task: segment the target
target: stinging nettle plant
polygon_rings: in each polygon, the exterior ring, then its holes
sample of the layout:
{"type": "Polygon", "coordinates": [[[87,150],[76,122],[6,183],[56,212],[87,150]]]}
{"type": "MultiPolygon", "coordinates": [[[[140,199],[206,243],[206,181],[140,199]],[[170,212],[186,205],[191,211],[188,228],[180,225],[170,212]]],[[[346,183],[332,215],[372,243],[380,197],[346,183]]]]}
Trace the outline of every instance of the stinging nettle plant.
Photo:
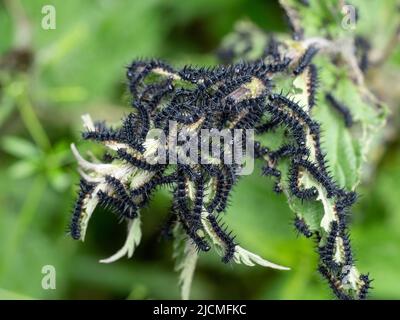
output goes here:
{"type": "Polygon", "coordinates": [[[126,221],[128,230],[125,245],[114,255],[100,262],[112,262],[126,255],[130,258],[141,239],[140,209],[148,204],[154,191],[160,187],[169,188],[173,197],[170,214],[163,229],[164,238],[173,238],[177,270],[181,272],[180,280],[182,297],[187,300],[199,251],[209,251],[213,246],[221,256],[224,263],[233,262],[252,266],[256,264],[282,270],[289,269],[264,259],[242,248],[221,221],[228,204],[231,191],[240,179],[241,164],[225,162],[223,144],[218,157],[206,162],[186,163],[153,163],[147,159],[157,159],[160,139],[147,134],[153,129],[158,129],[168,135],[171,121],[176,122],[178,130],[197,134],[202,142],[202,129],[233,130],[242,129],[245,136],[250,129],[255,131],[253,158],[263,164],[261,174],[275,180],[274,191],[286,195],[291,209],[295,212],[294,225],[298,232],[314,240],[320,258],[318,270],[339,299],[366,299],[371,281],[367,273],[360,273],[355,266],[349,235],[350,209],[357,199],[355,188],[359,182],[361,170],[376,131],[384,125],[386,110],[364,85],[364,73],[368,66],[370,45],[365,38],[346,32],[335,32],[325,26],[321,35],[315,36],[316,25],[305,26],[302,20],[320,10],[341,18],[339,2],[329,0],[326,8],[319,1],[281,1],[293,30],[292,35],[270,35],[247,22],[239,23],[233,33],[226,38],[217,53],[222,65],[209,68],[186,66],[179,69],[159,60],[135,60],[127,69],[129,89],[132,99],[132,110],[118,127],[111,127],[102,122],[93,122],[88,115],[83,116],[84,126],[83,138],[101,143],[106,149],[102,160],[90,162],[84,159],[73,144],[72,150],[79,163],[81,179],[79,195],[75,205],[70,226],[70,233],[73,239],[84,240],[88,223],[97,205],[114,210],[120,219],[126,221]],[[335,144],[329,143],[329,139],[336,139],[335,144]]]}

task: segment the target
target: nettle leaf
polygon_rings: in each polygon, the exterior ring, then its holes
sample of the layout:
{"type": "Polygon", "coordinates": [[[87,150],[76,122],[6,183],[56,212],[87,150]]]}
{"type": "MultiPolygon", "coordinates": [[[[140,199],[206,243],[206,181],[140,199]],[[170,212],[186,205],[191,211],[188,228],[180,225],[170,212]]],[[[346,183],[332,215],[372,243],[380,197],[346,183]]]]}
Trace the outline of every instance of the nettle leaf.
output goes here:
{"type": "Polygon", "coordinates": [[[395,37],[399,19],[399,11],[395,9],[398,4],[398,0],[372,1],[354,0],[350,2],[356,9],[359,17],[355,30],[358,34],[368,38],[374,51],[383,51],[390,41],[395,37]]]}
{"type": "Polygon", "coordinates": [[[27,158],[31,159],[38,156],[40,154],[40,150],[31,142],[22,138],[14,136],[7,136],[2,138],[1,145],[2,149],[3,149],[8,153],[18,158],[22,159],[27,158]]]}
{"type": "Polygon", "coordinates": [[[307,0],[309,5],[302,4],[303,1],[295,0],[280,0],[281,5],[289,12],[288,16],[294,20],[292,24],[300,26],[306,37],[314,37],[329,36],[334,38],[347,37],[352,37],[356,33],[365,37],[371,42],[372,46],[379,51],[383,50],[395,33],[398,25],[399,14],[396,8],[397,0],[377,1],[354,0],[350,2],[346,2],[338,0],[307,0]]]}
{"type": "Polygon", "coordinates": [[[329,0],[325,1],[319,0],[309,0],[307,5],[302,4],[302,1],[292,0],[280,0],[281,4],[287,12],[288,18],[292,21],[292,25],[302,31],[305,36],[327,36],[328,34],[335,35],[339,32],[337,26],[340,26],[342,16],[341,14],[340,1],[336,0],[329,0]]]}
{"type": "Polygon", "coordinates": [[[100,260],[101,263],[111,263],[116,261],[125,256],[131,258],[136,248],[140,243],[142,234],[141,231],[141,221],[139,215],[135,220],[129,221],[127,227],[128,231],[126,240],[122,248],[113,255],[108,258],[100,260]]]}
{"type": "MultiPolygon", "coordinates": [[[[326,157],[330,171],[339,185],[349,190],[354,190],[361,180],[362,168],[367,158],[371,140],[384,124],[387,111],[384,106],[365,101],[367,97],[363,97],[363,89],[350,80],[350,76],[345,67],[339,68],[324,56],[314,59],[319,71],[319,87],[323,89],[318,92],[317,104],[312,113],[321,125],[322,133],[321,145],[326,157]],[[355,123],[351,128],[347,128],[342,115],[329,106],[325,98],[327,92],[339,98],[341,102],[348,107],[355,123]]],[[[318,231],[316,222],[320,219],[321,215],[324,211],[323,207],[314,203],[303,203],[297,199],[289,198],[289,204],[292,210],[301,214],[311,227],[318,231]]],[[[307,106],[307,86],[304,74],[293,81],[293,86],[298,90],[293,98],[303,106],[307,106]]],[[[287,89],[294,92],[292,88],[287,89]]]]}
{"type": "Polygon", "coordinates": [[[321,124],[323,131],[322,145],[327,155],[327,157],[332,173],[340,185],[353,190],[360,181],[362,165],[366,161],[371,141],[379,130],[384,124],[387,111],[385,106],[366,101],[368,97],[363,97],[363,88],[356,85],[349,79],[349,75],[344,68],[338,68],[324,58],[320,59],[315,59],[320,71],[320,86],[325,90],[321,90],[318,97],[318,104],[313,113],[315,117],[321,124]],[[324,95],[328,92],[339,99],[343,104],[347,106],[353,118],[354,124],[351,128],[346,128],[343,116],[331,107],[326,100],[324,95]]]}

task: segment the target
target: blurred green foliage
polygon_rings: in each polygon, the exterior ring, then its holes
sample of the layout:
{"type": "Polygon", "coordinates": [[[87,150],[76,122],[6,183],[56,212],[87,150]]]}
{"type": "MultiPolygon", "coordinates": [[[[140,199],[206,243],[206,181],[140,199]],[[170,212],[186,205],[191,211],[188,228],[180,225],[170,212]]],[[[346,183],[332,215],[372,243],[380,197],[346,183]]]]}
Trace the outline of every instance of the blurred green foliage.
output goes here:
{"type": "MultiPolygon", "coordinates": [[[[98,260],[108,256],[122,245],[126,231],[110,213],[98,209],[91,223],[85,244],[74,242],[65,234],[78,177],[69,147],[71,141],[80,141],[81,113],[90,112],[94,118],[117,121],[127,109],[124,68],[132,59],[140,57],[161,57],[179,66],[187,63],[207,65],[216,63],[213,52],[238,19],[248,18],[267,31],[285,31],[283,12],[276,1],[215,0],[77,1],[26,0],[21,2],[30,24],[32,44],[28,50],[34,61],[29,72],[10,70],[7,65],[0,70],[0,261],[0,299],[47,298],[51,299],[100,298],[108,299],[179,298],[178,275],[173,272],[172,244],[159,240],[159,232],[170,204],[167,193],[159,192],[152,204],[143,214],[143,241],[132,259],[119,261],[109,265],[98,264],[98,260]],[[57,272],[57,290],[43,290],[41,285],[43,265],[54,265],[57,272]],[[56,9],[57,28],[52,30],[41,29],[42,7],[52,3],[56,9]]],[[[201,255],[192,290],[192,298],[297,299],[324,299],[332,297],[315,270],[317,258],[312,241],[297,237],[290,222],[293,216],[284,197],[273,194],[271,182],[262,178],[250,175],[236,187],[226,219],[242,246],[280,264],[290,266],[293,270],[285,272],[256,267],[250,268],[238,265],[223,265],[215,254],[201,255]]],[[[395,138],[381,148],[361,188],[361,200],[354,210],[352,237],[360,270],[368,270],[375,280],[372,298],[400,299],[400,206],[398,189],[400,178],[400,149],[398,111],[400,106],[399,89],[393,86],[393,90],[398,92],[392,104],[391,129],[395,138]]],[[[9,9],[10,1],[0,2],[0,54],[5,62],[13,49],[17,24],[9,9]]],[[[400,49],[386,63],[387,68],[400,70],[400,49]]],[[[78,144],[83,151],[86,143],[78,144]]],[[[377,28],[374,37],[382,31],[377,28]]]]}

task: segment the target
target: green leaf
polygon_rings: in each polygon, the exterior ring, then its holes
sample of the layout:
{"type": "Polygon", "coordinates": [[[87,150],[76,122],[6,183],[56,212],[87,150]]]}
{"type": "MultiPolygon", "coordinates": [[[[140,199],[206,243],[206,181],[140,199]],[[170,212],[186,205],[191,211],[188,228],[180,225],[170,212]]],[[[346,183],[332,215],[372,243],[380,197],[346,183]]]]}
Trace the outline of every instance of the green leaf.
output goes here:
{"type": "MultiPolygon", "coordinates": [[[[14,99],[6,92],[2,93],[4,94],[0,94],[0,127],[2,126],[11,114],[14,109],[15,105],[14,99]]],[[[0,83],[1,83],[3,79],[1,79],[1,73],[0,75],[0,83]]],[[[3,90],[6,91],[8,90],[3,90]]]]}
{"type": "Polygon", "coordinates": [[[29,160],[22,160],[14,163],[9,167],[8,171],[11,176],[16,179],[21,179],[26,178],[32,175],[37,171],[38,167],[36,163],[29,160]]]}
{"type": "Polygon", "coordinates": [[[131,258],[135,250],[140,243],[142,235],[141,228],[141,221],[139,213],[138,215],[133,221],[129,221],[127,228],[128,229],[127,234],[126,240],[122,248],[115,253],[111,256],[105,259],[100,260],[101,263],[111,263],[116,261],[120,259],[125,256],[131,258]]]}
{"type": "Polygon", "coordinates": [[[30,300],[34,299],[25,295],[21,294],[11,291],[1,288],[0,289],[0,300],[30,300]]]}
{"type": "Polygon", "coordinates": [[[56,169],[57,170],[52,170],[49,174],[49,176],[50,182],[53,188],[58,191],[64,191],[69,187],[71,183],[71,179],[69,175],[63,172],[62,170],[56,169]]]}
{"type": "Polygon", "coordinates": [[[40,154],[40,150],[31,142],[22,138],[15,136],[7,136],[2,139],[1,144],[2,147],[5,151],[18,158],[30,158],[38,156],[40,154]]]}

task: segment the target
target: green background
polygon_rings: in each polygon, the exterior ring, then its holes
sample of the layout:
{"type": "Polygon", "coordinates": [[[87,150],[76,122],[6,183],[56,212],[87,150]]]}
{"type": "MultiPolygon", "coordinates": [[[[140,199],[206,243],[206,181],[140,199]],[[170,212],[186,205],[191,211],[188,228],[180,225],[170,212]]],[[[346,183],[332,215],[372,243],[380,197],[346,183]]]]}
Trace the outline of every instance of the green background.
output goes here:
{"type": "MultiPolygon", "coordinates": [[[[145,57],[162,58],[178,66],[186,64],[211,65],[216,63],[214,52],[225,35],[232,31],[234,23],[240,19],[249,19],[267,31],[287,32],[283,11],[275,1],[214,0],[78,1],[25,0],[20,3],[29,20],[32,37],[31,51],[35,62],[29,72],[10,72],[3,66],[0,75],[0,298],[96,299],[179,299],[178,276],[173,270],[172,243],[159,239],[159,233],[170,204],[168,193],[159,192],[150,206],[143,213],[143,240],[132,259],[123,259],[107,266],[97,261],[109,256],[122,246],[126,228],[109,212],[97,210],[90,224],[85,243],[75,242],[65,235],[79,177],[68,144],[76,142],[80,150],[89,149],[89,145],[81,140],[81,114],[90,113],[93,118],[116,122],[128,111],[128,99],[125,89],[125,66],[134,59],[145,57]],[[41,29],[42,7],[50,3],[56,7],[56,30],[41,29]],[[56,290],[43,290],[41,284],[44,265],[54,265],[57,273],[56,290]]],[[[255,175],[243,179],[236,187],[225,219],[242,246],[274,262],[291,267],[291,271],[280,271],[232,264],[224,265],[215,253],[201,254],[193,283],[192,298],[207,299],[332,299],[330,291],[316,271],[317,259],[313,241],[296,236],[292,226],[293,214],[289,209],[285,197],[273,194],[271,181],[255,175]]],[[[389,133],[374,156],[376,160],[374,170],[366,166],[364,182],[359,189],[362,198],[353,210],[352,239],[359,270],[370,272],[374,282],[371,297],[375,299],[400,299],[400,148],[398,115],[400,88],[392,81],[384,85],[377,83],[382,99],[388,91],[388,103],[392,110],[389,133]]],[[[4,2],[0,2],[0,52],[4,61],[14,45],[15,24],[4,2]]],[[[399,47],[384,65],[387,70],[400,70],[400,51],[399,47]]]]}

